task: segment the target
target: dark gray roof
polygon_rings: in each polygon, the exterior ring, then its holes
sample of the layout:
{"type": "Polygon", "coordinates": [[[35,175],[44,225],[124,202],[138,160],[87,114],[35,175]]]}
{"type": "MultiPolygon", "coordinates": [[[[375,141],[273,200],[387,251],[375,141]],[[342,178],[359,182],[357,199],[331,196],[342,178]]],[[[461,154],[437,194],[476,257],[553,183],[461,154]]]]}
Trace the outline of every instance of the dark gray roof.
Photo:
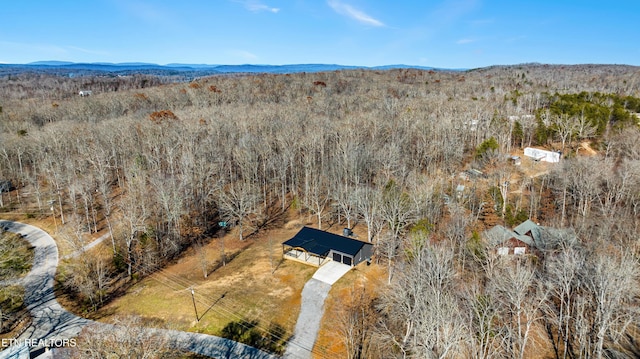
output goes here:
{"type": "Polygon", "coordinates": [[[578,242],[577,236],[575,232],[572,228],[557,228],[540,226],[538,230],[538,238],[535,238],[539,248],[546,249],[551,249],[556,248],[563,245],[573,245],[578,242]]]}
{"type": "Polygon", "coordinates": [[[541,226],[530,220],[527,220],[511,230],[500,225],[496,225],[490,229],[483,232],[483,236],[491,247],[495,247],[512,238],[516,238],[530,246],[533,246],[541,250],[557,248],[560,244],[571,244],[577,242],[577,237],[573,228],[557,228],[541,226]],[[529,235],[526,233],[532,233],[529,235]]]}
{"type": "Polygon", "coordinates": [[[367,243],[331,233],[308,227],[304,227],[293,237],[282,244],[292,247],[299,247],[304,249],[309,252],[319,256],[326,256],[332,250],[354,256],[365,246],[372,246],[372,244],[367,243]]]}
{"type": "Polygon", "coordinates": [[[514,228],[514,232],[519,233],[517,234],[523,235],[530,231],[534,231],[538,226],[537,224],[529,219],[527,219],[527,220],[516,227],[514,228]]]}
{"type": "Polygon", "coordinates": [[[483,235],[488,241],[489,246],[494,247],[498,246],[512,238],[515,238],[530,246],[534,245],[532,238],[528,236],[519,234],[504,227],[505,226],[497,225],[484,232],[483,235]]]}

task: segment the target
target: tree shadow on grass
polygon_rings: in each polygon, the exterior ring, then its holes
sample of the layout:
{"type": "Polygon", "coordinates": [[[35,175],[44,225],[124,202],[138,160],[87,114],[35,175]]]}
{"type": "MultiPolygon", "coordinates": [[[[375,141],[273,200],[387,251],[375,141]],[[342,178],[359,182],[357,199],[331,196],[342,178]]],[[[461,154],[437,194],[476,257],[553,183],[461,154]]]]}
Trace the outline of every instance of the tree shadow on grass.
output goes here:
{"type": "Polygon", "coordinates": [[[262,328],[257,320],[239,320],[227,324],[221,331],[221,336],[228,339],[248,345],[255,348],[279,355],[284,352],[286,340],[286,330],[280,325],[276,323],[271,323],[267,329],[262,328]]]}

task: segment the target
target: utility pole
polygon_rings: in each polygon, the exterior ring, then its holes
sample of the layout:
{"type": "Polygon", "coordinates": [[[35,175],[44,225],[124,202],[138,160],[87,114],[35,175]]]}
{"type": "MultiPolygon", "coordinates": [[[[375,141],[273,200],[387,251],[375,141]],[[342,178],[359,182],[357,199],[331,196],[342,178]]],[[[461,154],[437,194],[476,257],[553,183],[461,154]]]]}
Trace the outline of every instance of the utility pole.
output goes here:
{"type": "Polygon", "coordinates": [[[54,222],[56,233],[58,232],[57,224],[55,214],[54,206],[52,205],[50,209],[51,209],[52,214],[54,222]]]}
{"type": "Polygon", "coordinates": [[[193,287],[190,288],[190,289],[192,297],[193,305],[194,305],[194,309],[196,316],[197,322],[199,322],[199,318],[196,305],[194,294],[195,296],[195,293],[193,287]]]}

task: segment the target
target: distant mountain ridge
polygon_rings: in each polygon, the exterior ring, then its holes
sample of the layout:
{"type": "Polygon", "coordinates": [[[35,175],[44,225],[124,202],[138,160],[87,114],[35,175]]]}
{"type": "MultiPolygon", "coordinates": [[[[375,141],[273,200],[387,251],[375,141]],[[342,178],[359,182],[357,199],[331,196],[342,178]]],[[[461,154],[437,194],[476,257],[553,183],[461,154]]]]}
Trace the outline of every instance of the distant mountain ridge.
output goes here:
{"type": "Polygon", "coordinates": [[[440,69],[431,67],[404,65],[390,65],[370,67],[364,66],[349,66],[333,64],[301,64],[279,65],[257,65],[253,64],[231,65],[188,64],[174,63],[162,65],[150,63],[135,62],[123,63],[79,63],[59,61],[38,61],[26,64],[0,64],[0,75],[27,72],[51,72],[63,75],[76,76],[100,74],[110,74],[123,75],[139,73],[163,75],[177,75],[189,77],[196,76],[203,76],[217,74],[250,73],[254,74],[259,73],[281,74],[307,72],[317,72],[358,69],[382,70],[397,69],[410,69],[450,71],[457,71],[452,69],[440,69]]]}

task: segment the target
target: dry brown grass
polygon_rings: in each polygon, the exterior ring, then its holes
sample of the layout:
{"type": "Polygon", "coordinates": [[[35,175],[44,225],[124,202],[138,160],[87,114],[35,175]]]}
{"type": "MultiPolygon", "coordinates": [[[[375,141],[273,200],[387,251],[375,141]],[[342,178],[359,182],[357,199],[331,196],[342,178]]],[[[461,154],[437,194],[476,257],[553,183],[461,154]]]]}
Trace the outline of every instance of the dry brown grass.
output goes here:
{"type": "MultiPolygon", "coordinates": [[[[281,228],[258,233],[241,242],[233,231],[224,237],[225,254],[228,258],[233,257],[225,266],[221,266],[204,279],[197,251],[191,248],[180,258],[164,269],[131,286],[124,295],[113,300],[90,317],[107,322],[117,315],[137,314],[144,319],[163,323],[175,329],[219,335],[222,329],[231,322],[241,320],[258,320],[260,328],[268,328],[271,323],[277,323],[285,329],[287,337],[292,335],[300,309],[302,288],[317,268],[295,262],[281,260],[282,242],[292,237],[304,225],[314,225],[305,216],[287,223],[281,228]],[[197,322],[190,289],[194,288],[199,320],[197,322]],[[276,267],[272,274],[271,256],[276,267]]],[[[335,284],[326,303],[326,313],[331,313],[331,308],[355,285],[369,285],[379,278],[385,279],[384,269],[374,265],[368,266],[362,264],[335,284]]],[[[20,221],[40,227],[55,237],[62,255],[72,252],[67,243],[56,235],[56,227],[51,217],[28,218],[24,215],[3,213],[2,218],[20,221]]],[[[336,319],[329,315],[324,318],[317,344],[318,351],[333,356],[345,351],[334,332],[326,326],[336,319]]],[[[207,259],[212,265],[219,261],[221,248],[220,239],[213,239],[204,248],[207,259]]],[[[77,304],[62,296],[58,300],[71,311],[77,304]]],[[[366,227],[358,226],[353,231],[361,238],[366,238],[366,227]]],[[[337,233],[341,232],[341,224],[322,229],[337,233]]],[[[87,243],[104,233],[86,237],[87,243]]],[[[102,247],[92,250],[106,250],[107,242],[102,247]]],[[[58,231],[62,227],[58,219],[58,231]]]]}
{"type": "Polygon", "coordinates": [[[361,263],[334,284],[325,302],[325,311],[316,343],[314,347],[314,358],[319,359],[345,357],[346,353],[338,328],[340,322],[338,315],[340,303],[349,301],[349,297],[356,288],[363,287],[371,293],[379,293],[384,289],[387,273],[384,266],[380,266],[375,264],[368,266],[364,263],[361,263]]]}
{"type": "MultiPolygon", "coordinates": [[[[235,256],[226,266],[220,267],[204,279],[197,254],[194,250],[190,250],[179,260],[165,269],[146,278],[130,288],[125,295],[115,300],[100,310],[96,315],[107,322],[113,315],[134,314],[150,319],[158,319],[177,329],[219,335],[221,330],[231,322],[242,320],[258,320],[260,328],[268,328],[270,324],[277,323],[286,329],[287,335],[291,335],[300,309],[300,294],[305,283],[312,275],[316,268],[289,261],[280,262],[282,250],[281,243],[295,234],[296,230],[269,230],[251,237],[241,242],[231,233],[224,237],[227,256],[235,256]],[[190,288],[194,287],[197,310],[200,321],[196,319],[190,288]],[[270,257],[272,253],[277,267],[273,273],[270,257]]],[[[220,239],[213,239],[205,248],[208,260],[213,263],[220,258],[220,239]]]]}
{"type": "MultiPolygon", "coordinates": [[[[0,213],[0,219],[15,221],[35,226],[43,230],[53,237],[56,242],[58,247],[60,257],[71,252],[71,251],[65,240],[60,240],[58,232],[62,227],[59,216],[58,218],[57,216],[54,223],[54,218],[49,215],[34,215],[36,208],[32,211],[20,212],[6,212],[0,213]]],[[[87,243],[91,241],[89,237],[87,243]]],[[[100,235],[96,235],[97,238],[100,235]]]]}
{"type": "MultiPolygon", "coordinates": [[[[13,329],[5,333],[0,333],[0,340],[5,339],[5,340],[17,338],[21,334],[26,330],[31,323],[31,316],[25,314],[16,325],[13,329]]],[[[0,352],[6,348],[0,347],[0,352]]]]}

